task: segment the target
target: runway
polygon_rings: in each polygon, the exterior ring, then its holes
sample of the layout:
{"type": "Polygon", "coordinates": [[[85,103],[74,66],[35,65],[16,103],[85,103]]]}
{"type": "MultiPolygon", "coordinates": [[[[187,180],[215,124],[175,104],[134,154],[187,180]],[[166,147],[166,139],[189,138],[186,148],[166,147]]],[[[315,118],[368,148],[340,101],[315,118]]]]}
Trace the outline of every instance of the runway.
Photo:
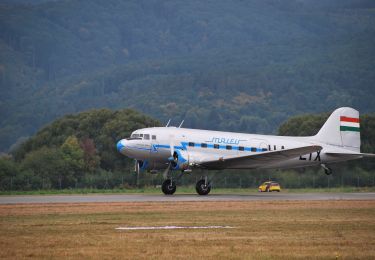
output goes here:
{"type": "Polygon", "coordinates": [[[177,194],[172,196],[149,194],[126,194],[96,195],[28,195],[0,196],[0,204],[13,204],[36,203],[91,203],[100,202],[104,203],[115,202],[172,202],[195,201],[276,201],[299,201],[304,200],[308,201],[319,200],[375,200],[375,193],[258,193],[235,195],[237,194],[217,194],[213,193],[206,196],[201,196],[193,194],[177,194]]]}

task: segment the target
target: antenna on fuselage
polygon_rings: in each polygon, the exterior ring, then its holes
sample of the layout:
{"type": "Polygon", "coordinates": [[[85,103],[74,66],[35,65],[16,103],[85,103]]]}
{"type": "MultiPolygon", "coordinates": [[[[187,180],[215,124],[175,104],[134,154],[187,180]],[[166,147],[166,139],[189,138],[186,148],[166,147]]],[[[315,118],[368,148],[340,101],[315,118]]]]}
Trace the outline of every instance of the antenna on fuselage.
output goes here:
{"type": "Polygon", "coordinates": [[[183,126],[184,121],[183,119],[178,128],[181,128],[182,124],[183,126]]]}
{"type": "Polygon", "coordinates": [[[165,127],[168,127],[170,123],[171,119],[170,118],[165,127]]]}

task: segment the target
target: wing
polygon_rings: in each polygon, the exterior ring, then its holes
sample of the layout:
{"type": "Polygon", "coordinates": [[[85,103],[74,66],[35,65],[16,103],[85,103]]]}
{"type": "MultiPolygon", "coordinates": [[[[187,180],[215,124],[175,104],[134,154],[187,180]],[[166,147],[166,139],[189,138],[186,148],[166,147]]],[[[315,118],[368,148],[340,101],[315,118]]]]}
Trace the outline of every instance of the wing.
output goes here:
{"type": "Polygon", "coordinates": [[[297,148],[266,152],[259,153],[245,156],[224,158],[222,157],[216,160],[208,161],[199,163],[199,166],[203,168],[216,169],[221,169],[230,168],[234,169],[247,168],[258,168],[270,164],[276,163],[282,161],[291,159],[307,154],[319,151],[323,148],[314,144],[310,146],[305,146],[297,148]]]}

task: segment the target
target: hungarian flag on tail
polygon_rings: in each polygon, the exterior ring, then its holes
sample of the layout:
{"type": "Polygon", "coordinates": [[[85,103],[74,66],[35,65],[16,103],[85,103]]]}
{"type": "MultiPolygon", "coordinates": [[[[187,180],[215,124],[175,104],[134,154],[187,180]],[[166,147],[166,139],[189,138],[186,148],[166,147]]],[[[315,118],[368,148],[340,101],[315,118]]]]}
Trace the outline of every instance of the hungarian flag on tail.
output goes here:
{"type": "Polygon", "coordinates": [[[341,116],[340,119],[340,131],[350,131],[359,132],[360,130],[360,123],[359,118],[355,118],[343,116],[341,116]]]}

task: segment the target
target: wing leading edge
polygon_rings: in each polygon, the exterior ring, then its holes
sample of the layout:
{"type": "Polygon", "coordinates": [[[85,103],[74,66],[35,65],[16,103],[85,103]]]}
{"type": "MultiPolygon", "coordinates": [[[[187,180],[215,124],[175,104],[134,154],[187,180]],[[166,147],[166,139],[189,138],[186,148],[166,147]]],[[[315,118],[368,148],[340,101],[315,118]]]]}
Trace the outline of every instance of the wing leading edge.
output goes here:
{"type": "Polygon", "coordinates": [[[208,161],[199,163],[199,167],[210,169],[221,169],[230,168],[234,169],[247,168],[258,168],[270,164],[276,163],[287,160],[291,159],[307,154],[320,151],[322,148],[322,146],[312,145],[310,146],[306,146],[290,149],[258,153],[258,154],[247,155],[245,156],[224,158],[222,157],[216,160],[208,161]]]}

